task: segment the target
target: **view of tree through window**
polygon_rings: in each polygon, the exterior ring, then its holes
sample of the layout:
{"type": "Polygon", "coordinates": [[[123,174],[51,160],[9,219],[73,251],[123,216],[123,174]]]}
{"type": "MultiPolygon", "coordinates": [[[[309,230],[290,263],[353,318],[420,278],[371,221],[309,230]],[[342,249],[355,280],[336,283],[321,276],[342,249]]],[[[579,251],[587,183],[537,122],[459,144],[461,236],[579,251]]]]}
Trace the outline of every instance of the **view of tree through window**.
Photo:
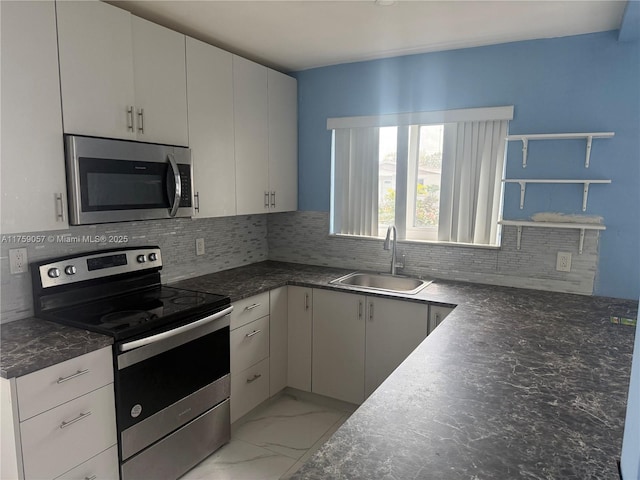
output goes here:
{"type": "Polygon", "coordinates": [[[396,185],[397,155],[397,127],[383,127],[379,129],[379,161],[378,184],[378,220],[379,228],[386,228],[390,225],[394,224],[395,214],[396,185]]]}
{"type": "Polygon", "coordinates": [[[413,227],[437,227],[439,215],[440,187],[442,163],[443,125],[419,126],[419,144],[415,191],[415,206],[413,218],[413,227]]]}

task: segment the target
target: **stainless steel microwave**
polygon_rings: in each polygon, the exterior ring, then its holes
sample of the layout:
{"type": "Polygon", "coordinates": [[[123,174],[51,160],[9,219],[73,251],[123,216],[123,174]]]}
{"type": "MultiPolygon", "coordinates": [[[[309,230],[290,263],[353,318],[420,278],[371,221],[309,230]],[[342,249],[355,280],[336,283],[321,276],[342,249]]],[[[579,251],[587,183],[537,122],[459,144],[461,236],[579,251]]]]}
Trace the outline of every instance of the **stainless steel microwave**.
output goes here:
{"type": "Polygon", "coordinates": [[[65,135],[65,151],[70,224],[77,225],[192,216],[192,175],[191,154],[189,148],[120,140],[70,135],[65,135]]]}

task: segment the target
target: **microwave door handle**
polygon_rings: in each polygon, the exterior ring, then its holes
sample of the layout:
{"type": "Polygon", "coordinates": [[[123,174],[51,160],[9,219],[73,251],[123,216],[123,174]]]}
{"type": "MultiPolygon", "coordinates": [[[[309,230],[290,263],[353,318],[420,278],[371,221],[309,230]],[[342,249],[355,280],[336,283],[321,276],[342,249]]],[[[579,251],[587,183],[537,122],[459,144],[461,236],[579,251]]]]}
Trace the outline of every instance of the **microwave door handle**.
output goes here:
{"type": "Polygon", "coordinates": [[[175,217],[175,216],[180,205],[180,200],[182,191],[181,178],[179,170],[178,165],[173,154],[168,154],[168,160],[172,170],[175,187],[175,191],[173,203],[169,213],[170,217],[175,217]]]}

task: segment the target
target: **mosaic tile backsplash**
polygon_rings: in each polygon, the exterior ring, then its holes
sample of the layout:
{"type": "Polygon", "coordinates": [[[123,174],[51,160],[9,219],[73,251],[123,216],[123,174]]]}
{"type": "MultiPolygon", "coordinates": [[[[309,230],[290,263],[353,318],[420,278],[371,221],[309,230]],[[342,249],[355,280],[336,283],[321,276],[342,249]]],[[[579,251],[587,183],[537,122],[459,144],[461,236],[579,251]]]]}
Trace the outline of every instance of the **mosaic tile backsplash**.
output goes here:
{"type": "MultiPolygon", "coordinates": [[[[0,323],[27,317],[33,314],[30,273],[10,275],[9,262],[9,249],[27,247],[28,262],[119,246],[158,245],[162,249],[164,262],[161,280],[165,283],[267,260],[377,271],[389,271],[390,252],[382,250],[382,240],[328,236],[330,215],[326,212],[297,211],[285,213],[203,219],[178,219],[71,227],[67,230],[29,233],[54,238],[37,244],[4,242],[0,246],[0,271],[1,287],[0,323]],[[84,237],[103,237],[127,237],[127,242],[122,244],[75,241],[84,237]],[[205,238],[205,255],[196,256],[195,238],[205,238]]],[[[398,255],[405,254],[406,264],[404,274],[589,295],[593,293],[598,257],[598,233],[593,231],[586,232],[583,253],[578,255],[579,231],[525,228],[522,237],[521,251],[516,249],[516,227],[505,227],[501,249],[474,248],[420,243],[398,243],[398,255]],[[557,251],[572,252],[571,272],[557,272],[555,268],[557,251]]]]}
{"type": "MultiPolygon", "coordinates": [[[[0,268],[1,289],[0,324],[32,315],[31,277],[29,273],[10,274],[9,249],[26,247],[29,262],[88,251],[129,246],[158,245],[163,254],[162,282],[167,283],[194,276],[205,274],[267,260],[268,256],[266,214],[204,219],[174,219],[71,227],[67,230],[48,232],[29,232],[29,236],[45,236],[45,241],[36,244],[5,242],[1,243],[0,268]],[[86,239],[100,237],[127,239],[125,243],[91,243],[86,239]],[[196,256],[195,238],[205,238],[205,255],[196,256]]],[[[14,235],[9,235],[4,237],[10,241],[14,235]]]]}
{"type": "MultiPolygon", "coordinates": [[[[516,227],[504,227],[501,248],[476,248],[438,244],[399,242],[397,246],[398,257],[405,253],[405,274],[507,286],[592,295],[598,260],[598,235],[596,231],[586,231],[583,252],[578,254],[579,230],[571,230],[540,228],[523,228],[520,251],[516,247],[516,227]],[[556,272],[556,256],[558,251],[572,253],[571,272],[556,272]]],[[[390,269],[391,252],[382,250],[383,240],[329,236],[329,214],[325,212],[300,211],[269,215],[268,220],[269,259],[281,261],[386,272],[390,269]]]]}

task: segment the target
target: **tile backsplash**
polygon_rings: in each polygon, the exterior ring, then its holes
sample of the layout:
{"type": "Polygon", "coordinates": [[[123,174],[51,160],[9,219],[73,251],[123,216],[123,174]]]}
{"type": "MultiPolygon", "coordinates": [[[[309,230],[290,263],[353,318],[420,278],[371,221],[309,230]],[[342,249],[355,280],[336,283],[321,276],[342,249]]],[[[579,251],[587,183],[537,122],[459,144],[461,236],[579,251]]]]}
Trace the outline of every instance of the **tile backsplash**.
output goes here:
{"type": "MultiPolygon", "coordinates": [[[[9,274],[9,249],[27,247],[28,262],[119,246],[158,245],[162,249],[164,263],[161,280],[165,283],[267,260],[271,260],[386,272],[389,268],[390,253],[382,249],[382,240],[363,239],[329,236],[329,214],[325,212],[298,211],[285,213],[203,219],[179,219],[82,226],[51,232],[34,232],[27,235],[43,235],[46,241],[38,243],[14,243],[11,235],[5,236],[0,248],[1,302],[0,323],[27,317],[33,314],[30,273],[9,274]],[[128,237],[125,243],[89,243],[85,237],[128,237]],[[196,256],[195,238],[205,238],[205,255],[196,256]]],[[[406,256],[405,273],[439,278],[589,295],[593,293],[598,257],[598,233],[593,231],[586,232],[583,253],[578,255],[579,231],[573,230],[524,228],[521,250],[516,250],[516,227],[505,227],[501,248],[477,248],[419,243],[398,242],[398,253],[406,256]],[[557,272],[555,268],[557,251],[572,252],[571,272],[557,272]]]]}
{"type": "MultiPolygon", "coordinates": [[[[516,249],[516,227],[504,227],[501,248],[477,248],[439,244],[397,242],[398,257],[404,253],[406,257],[405,274],[490,284],[591,295],[593,291],[598,258],[598,235],[596,231],[586,231],[583,253],[578,255],[579,230],[571,230],[540,228],[525,228],[522,234],[521,249],[516,249]],[[555,270],[557,251],[572,252],[571,272],[559,272],[555,270]]],[[[391,253],[382,249],[383,240],[329,236],[329,214],[325,212],[300,211],[269,215],[268,220],[269,259],[281,261],[377,271],[389,271],[391,253]]]]}
{"type": "Polygon", "coordinates": [[[266,214],[204,219],[176,219],[81,226],[53,232],[29,232],[28,237],[43,236],[44,241],[37,243],[14,243],[15,235],[4,235],[0,248],[0,270],[1,290],[0,323],[30,316],[32,312],[31,273],[10,274],[9,249],[26,247],[29,262],[88,251],[127,246],[159,245],[163,253],[162,282],[167,283],[190,277],[214,272],[266,260],[268,256],[266,214]],[[205,255],[196,256],[195,238],[205,238],[205,255]],[[89,238],[102,237],[124,240],[126,236],[126,242],[121,243],[107,242],[97,243],[89,242],[89,238]]]}

